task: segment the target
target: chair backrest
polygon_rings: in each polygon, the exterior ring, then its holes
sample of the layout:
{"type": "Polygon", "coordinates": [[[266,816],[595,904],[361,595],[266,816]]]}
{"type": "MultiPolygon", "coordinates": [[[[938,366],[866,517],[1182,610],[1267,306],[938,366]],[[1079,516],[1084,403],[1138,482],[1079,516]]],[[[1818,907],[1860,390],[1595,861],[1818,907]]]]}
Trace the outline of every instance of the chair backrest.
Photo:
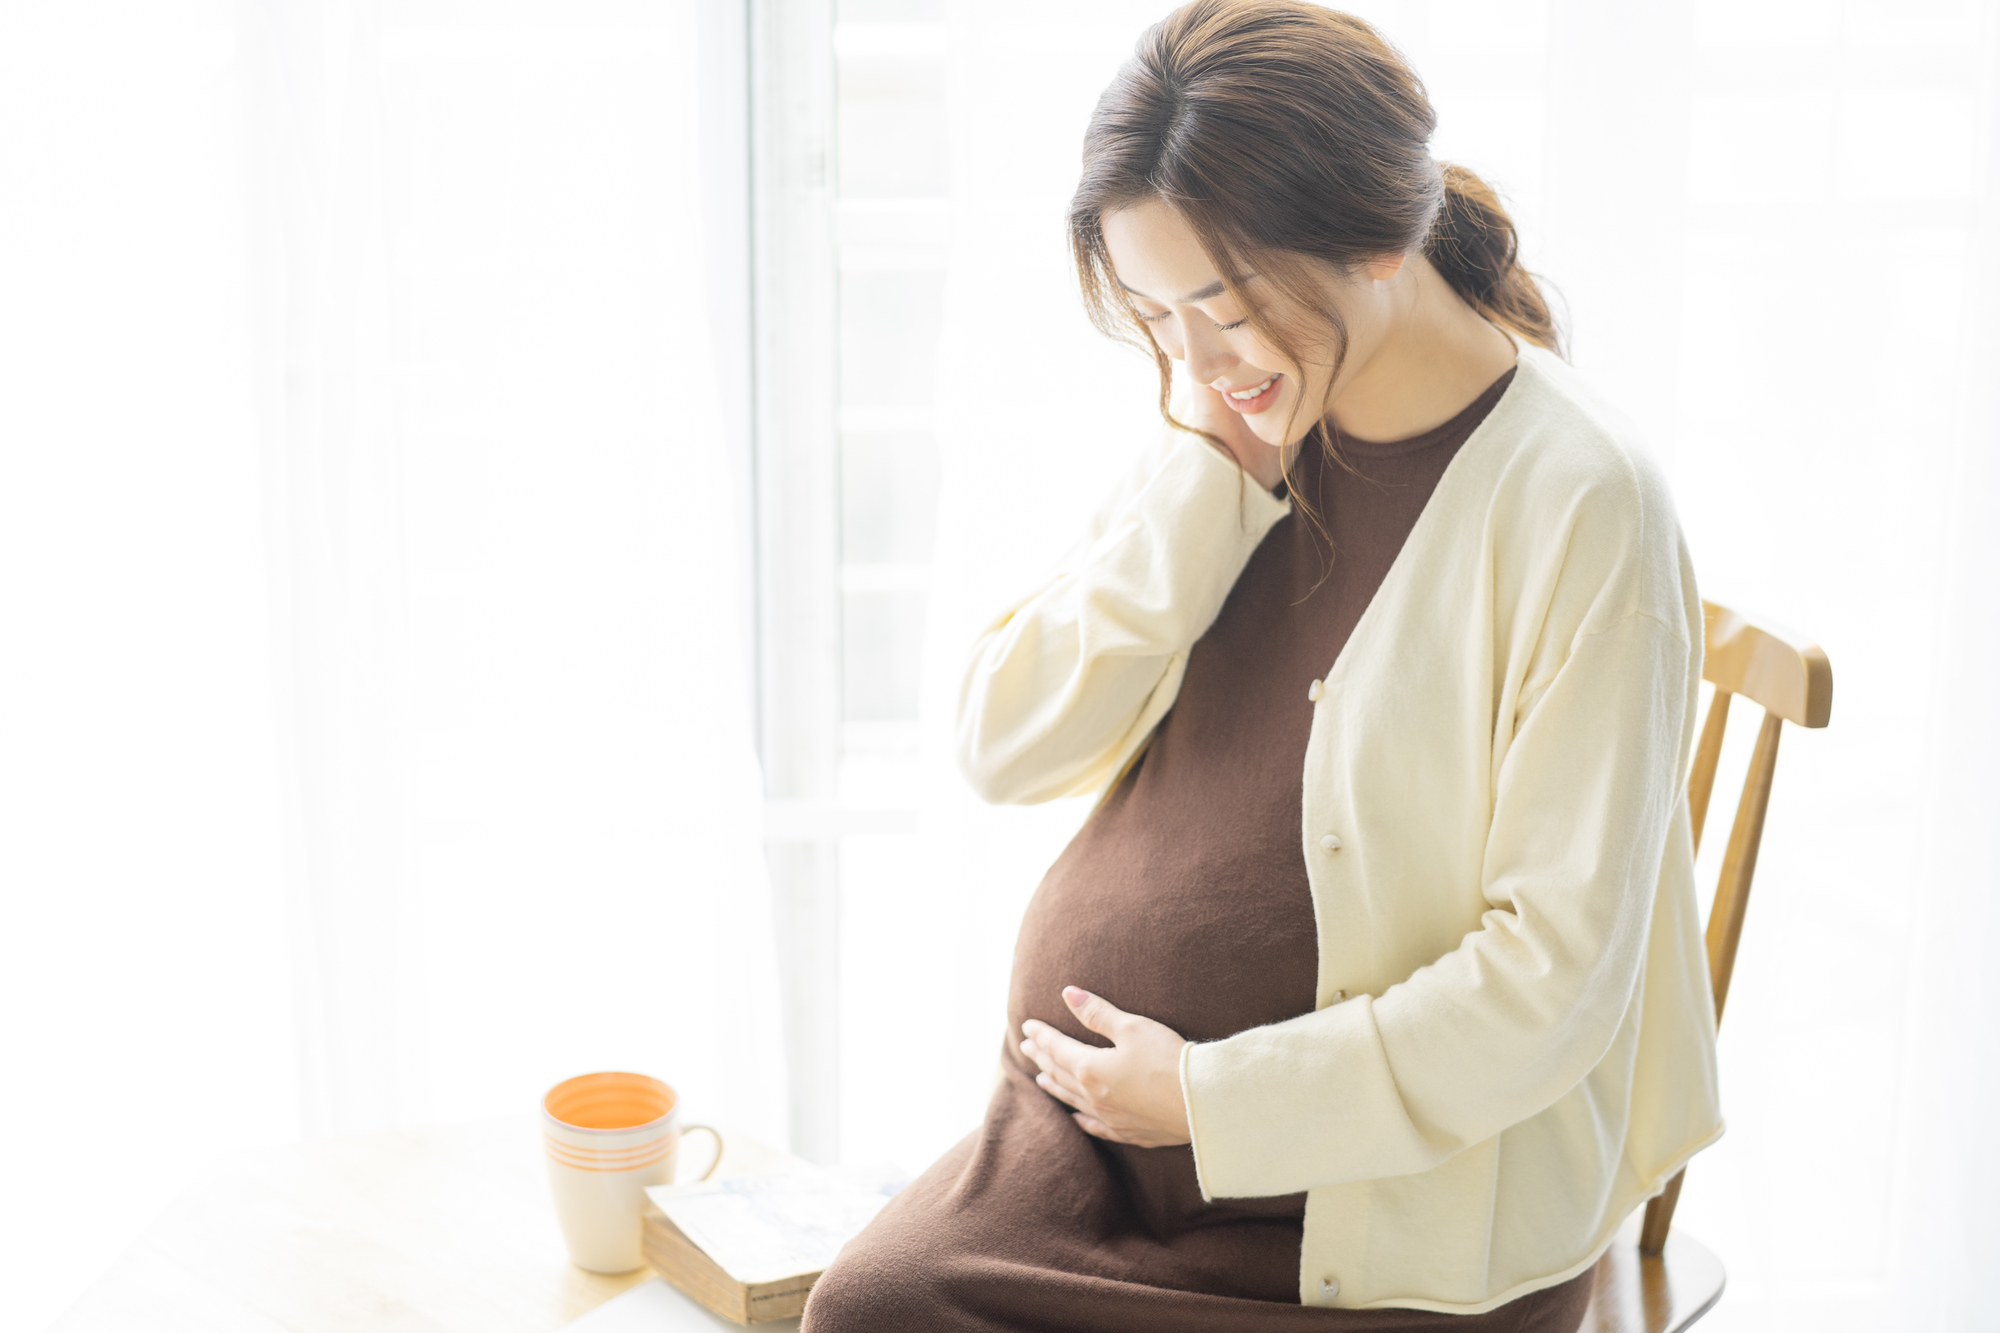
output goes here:
{"type": "MultiPolygon", "coordinates": [[[[1782,725],[1786,721],[1813,729],[1828,725],[1832,698],[1832,674],[1826,654],[1816,645],[1770,622],[1759,622],[1719,604],[1705,601],[1705,650],[1703,675],[1715,688],[1691,768],[1688,791],[1694,842],[1699,849],[1726,728],[1731,700],[1738,695],[1765,709],[1763,720],[1745,778],[1706,929],[1706,943],[1717,1023],[1721,1021],[1742,930],[1771,792],[1782,725]]],[[[1648,1206],[1639,1244],[1643,1254],[1658,1254],[1664,1246],[1683,1178],[1683,1171],[1648,1206]]]]}

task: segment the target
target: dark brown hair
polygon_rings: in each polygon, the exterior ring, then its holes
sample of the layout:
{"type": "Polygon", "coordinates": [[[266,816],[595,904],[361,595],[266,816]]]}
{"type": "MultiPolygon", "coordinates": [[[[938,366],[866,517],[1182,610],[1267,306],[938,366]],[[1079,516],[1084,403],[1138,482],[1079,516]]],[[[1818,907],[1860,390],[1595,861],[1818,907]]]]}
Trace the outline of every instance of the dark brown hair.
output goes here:
{"type": "MultiPolygon", "coordinates": [[[[1085,137],[1082,175],[1068,212],[1072,248],[1087,308],[1098,329],[1151,353],[1160,369],[1160,409],[1170,422],[1171,362],[1117,288],[1100,225],[1104,214],[1157,197],[1187,221],[1232,293],[1249,272],[1267,276],[1304,311],[1324,307],[1312,280],[1315,259],[1341,269],[1418,247],[1457,294],[1494,324],[1559,353],[1559,334],[1538,283],[1519,263],[1516,230],[1494,191],[1470,171],[1432,160],[1427,145],[1436,120],[1421,82],[1397,52],[1363,20],[1301,0],[1193,0],[1149,29],[1098,102],[1085,137]]],[[[1299,365],[1306,330],[1284,328],[1245,300],[1251,326],[1299,365]]],[[[1346,352],[1346,334],[1334,311],[1324,310],[1336,368],[1346,352]]],[[[1330,454],[1340,456],[1323,422],[1313,428],[1330,454]]]]}

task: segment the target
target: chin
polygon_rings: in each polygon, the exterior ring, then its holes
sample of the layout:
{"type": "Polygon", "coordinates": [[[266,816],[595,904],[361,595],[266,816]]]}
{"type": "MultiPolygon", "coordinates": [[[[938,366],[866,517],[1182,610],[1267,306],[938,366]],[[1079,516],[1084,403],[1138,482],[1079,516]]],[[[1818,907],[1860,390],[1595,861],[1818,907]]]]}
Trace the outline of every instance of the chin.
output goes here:
{"type": "Polygon", "coordinates": [[[1250,431],[1262,442],[1273,448],[1283,448],[1286,443],[1282,434],[1287,415],[1281,405],[1244,420],[1250,431]]]}
{"type": "Polygon", "coordinates": [[[1277,450],[1298,442],[1286,436],[1295,434],[1301,440],[1310,430],[1310,422],[1303,413],[1295,413],[1296,396],[1288,393],[1262,412],[1245,420],[1251,431],[1264,443],[1277,450]]]}
{"type": "Polygon", "coordinates": [[[1296,431],[1296,438],[1287,438],[1286,425],[1292,425],[1296,428],[1299,424],[1290,421],[1290,413],[1284,405],[1278,405],[1257,416],[1249,429],[1264,443],[1275,449],[1281,449],[1298,443],[1310,434],[1310,421],[1305,422],[1303,428],[1296,431]]]}

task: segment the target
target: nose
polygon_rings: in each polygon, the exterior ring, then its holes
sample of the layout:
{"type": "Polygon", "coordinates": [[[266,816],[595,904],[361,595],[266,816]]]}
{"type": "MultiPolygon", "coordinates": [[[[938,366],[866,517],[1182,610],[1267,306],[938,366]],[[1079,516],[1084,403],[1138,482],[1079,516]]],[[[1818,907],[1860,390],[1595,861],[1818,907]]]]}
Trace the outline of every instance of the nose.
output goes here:
{"type": "MultiPolygon", "coordinates": [[[[1238,363],[1238,359],[1219,338],[1206,329],[1188,328],[1185,333],[1186,343],[1185,365],[1192,382],[1208,385],[1224,377],[1231,368],[1238,363]]],[[[1192,322],[1198,325],[1207,322],[1198,314],[1192,322]]]]}

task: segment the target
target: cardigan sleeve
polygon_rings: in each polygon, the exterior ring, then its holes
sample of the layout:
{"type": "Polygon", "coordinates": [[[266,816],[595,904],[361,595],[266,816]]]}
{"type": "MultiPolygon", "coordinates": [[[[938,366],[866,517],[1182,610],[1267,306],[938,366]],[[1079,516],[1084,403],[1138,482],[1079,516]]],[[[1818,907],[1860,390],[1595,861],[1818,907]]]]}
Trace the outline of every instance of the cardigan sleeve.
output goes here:
{"type": "Polygon", "coordinates": [[[1266,533],[1290,509],[1199,436],[1174,431],[1161,455],[1147,460],[1134,480],[1101,507],[1087,538],[1053,578],[996,619],[977,641],[962,683],[957,713],[957,753],[961,770],[987,801],[1030,803],[1094,790],[1115,775],[1148,736],[1175,697],[1188,651],[1213,622],[1237,577],[1266,533]]]}
{"type": "Polygon", "coordinates": [[[1181,1073],[1204,1197],[1262,1196],[1424,1171],[1546,1108],[1580,1082],[1603,1058],[1626,1014],[1641,973],[1664,847],[1677,801],[1699,652],[1682,625],[1630,609],[1576,637],[1519,720],[1499,766],[1482,876],[1484,916],[1456,947],[1377,996],[1363,995],[1288,1021],[1183,1048],[1181,1073]]]}

